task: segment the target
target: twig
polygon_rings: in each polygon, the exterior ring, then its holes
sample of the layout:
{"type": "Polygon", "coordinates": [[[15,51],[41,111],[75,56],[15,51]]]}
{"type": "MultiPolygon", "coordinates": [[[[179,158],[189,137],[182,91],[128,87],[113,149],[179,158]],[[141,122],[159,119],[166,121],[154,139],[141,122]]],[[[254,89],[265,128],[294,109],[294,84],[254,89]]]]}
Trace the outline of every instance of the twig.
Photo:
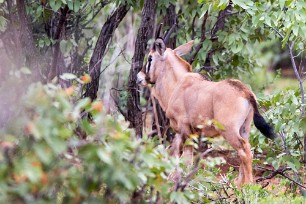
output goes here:
{"type": "Polygon", "coordinates": [[[275,28],[271,26],[268,27],[272,28],[281,38],[284,38],[284,36],[275,28]]]}
{"type": "Polygon", "coordinates": [[[126,112],[123,110],[121,108],[117,99],[115,99],[115,97],[112,93],[111,91],[114,90],[118,92],[115,88],[111,88],[110,93],[111,98],[112,98],[115,103],[116,106],[121,114],[124,116],[125,120],[127,120],[127,116],[128,117],[126,112]]]}
{"type": "Polygon", "coordinates": [[[284,173],[280,173],[280,175],[284,176],[286,178],[296,184],[300,187],[306,189],[306,186],[305,186],[301,184],[295,180],[291,178],[285,174],[284,173]]]}
{"type": "Polygon", "coordinates": [[[192,31],[192,35],[191,39],[194,39],[195,37],[195,22],[197,15],[196,13],[195,16],[193,18],[191,27],[192,31]]]}
{"type": "Polygon", "coordinates": [[[296,184],[300,187],[306,189],[306,186],[305,186],[293,179],[286,175],[285,172],[289,170],[293,170],[289,167],[280,168],[278,169],[273,171],[273,170],[263,167],[259,167],[261,168],[268,171],[272,171],[273,172],[269,175],[265,177],[257,179],[256,182],[260,182],[266,180],[271,179],[276,176],[279,175],[280,175],[286,178],[296,184]]]}
{"type": "Polygon", "coordinates": [[[182,179],[179,179],[176,183],[175,187],[175,191],[178,191],[180,188],[183,192],[189,182],[190,182],[193,175],[198,172],[198,171],[201,167],[199,164],[200,160],[204,157],[210,152],[214,149],[211,148],[209,149],[208,149],[196,158],[195,163],[193,166],[192,170],[182,179]]]}
{"type": "Polygon", "coordinates": [[[296,58],[297,57],[306,50],[306,49],[304,49],[300,51],[297,55],[293,56],[293,58],[296,58]]]}
{"type": "Polygon", "coordinates": [[[198,53],[201,49],[203,46],[203,42],[204,42],[206,38],[205,33],[206,28],[206,24],[208,17],[208,12],[206,12],[204,16],[203,21],[201,28],[201,40],[200,42],[195,49],[195,51],[189,61],[189,62],[191,65],[194,61],[198,53]]]}
{"type": "Polygon", "coordinates": [[[159,121],[157,113],[155,98],[151,95],[151,99],[153,107],[153,111],[156,125],[158,135],[160,142],[161,144],[163,139],[162,137],[160,127],[159,121]]]}
{"type": "Polygon", "coordinates": [[[288,43],[289,52],[291,61],[296,78],[299,82],[300,89],[301,93],[302,104],[300,105],[302,105],[301,110],[301,114],[303,115],[305,111],[305,94],[303,85],[303,81],[302,81],[297,69],[297,68],[294,58],[293,53],[293,49],[295,42],[294,40],[291,44],[288,43]]]}
{"type": "Polygon", "coordinates": [[[260,182],[266,180],[271,179],[276,176],[278,175],[282,175],[280,174],[283,173],[288,170],[292,170],[291,169],[290,167],[280,168],[274,171],[270,169],[263,167],[259,167],[257,168],[261,168],[268,171],[272,171],[273,172],[269,175],[268,176],[257,179],[256,182],[260,182]]]}

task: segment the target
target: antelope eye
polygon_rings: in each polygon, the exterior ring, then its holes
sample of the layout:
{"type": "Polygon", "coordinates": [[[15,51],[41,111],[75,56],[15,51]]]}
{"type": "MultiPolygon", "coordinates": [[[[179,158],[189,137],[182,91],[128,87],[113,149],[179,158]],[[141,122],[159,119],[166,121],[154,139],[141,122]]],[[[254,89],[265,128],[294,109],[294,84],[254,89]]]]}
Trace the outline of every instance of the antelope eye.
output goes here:
{"type": "Polygon", "coordinates": [[[152,56],[150,54],[148,57],[148,61],[151,62],[152,60],[152,56]]]}

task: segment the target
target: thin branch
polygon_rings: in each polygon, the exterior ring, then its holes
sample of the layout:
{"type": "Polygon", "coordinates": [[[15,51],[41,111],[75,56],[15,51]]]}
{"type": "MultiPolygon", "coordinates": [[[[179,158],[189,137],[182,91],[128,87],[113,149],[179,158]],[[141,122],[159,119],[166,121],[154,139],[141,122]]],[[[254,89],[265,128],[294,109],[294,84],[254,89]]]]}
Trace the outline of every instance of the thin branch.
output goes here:
{"type": "Polygon", "coordinates": [[[297,57],[306,50],[306,49],[304,49],[300,51],[297,55],[293,56],[293,58],[296,58],[297,57]]]}
{"type": "Polygon", "coordinates": [[[290,167],[280,168],[276,170],[273,171],[273,170],[260,166],[256,166],[259,168],[263,169],[267,171],[271,171],[273,172],[269,175],[265,177],[259,178],[255,181],[258,182],[260,182],[266,180],[271,179],[280,174],[285,172],[286,171],[291,170],[291,168],[290,167]]]}
{"type": "MultiPolygon", "coordinates": [[[[96,19],[94,18],[99,14],[103,7],[104,8],[108,3],[109,5],[109,1],[105,1],[107,2],[101,2],[101,4],[99,8],[98,8],[96,12],[93,13],[95,14],[93,14],[91,19],[86,22],[82,24],[82,27],[85,27],[94,20],[92,19],[96,19]]],[[[91,8],[90,11],[91,12],[94,8],[91,8]]],[[[89,15],[85,15],[83,16],[87,16],[89,15]]]]}
{"type": "Polygon", "coordinates": [[[51,81],[55,76],[59,74],[58,72],[57,74],[58,60],[58,59],[60,55],[60,43],[59,39],[66,20],[66,16],[69,10],[68,6],[67,5],[63,8],[65,9],[61,9],[60,17],[53,39],[56,40],[56,44],[54,46],[54,50],[53,54],[52,65],[49,71],[48,78],[49,81],[51,81]]]}
{"type": "Polygon", "coordinates": [[[296,78],[299,82],[300,89],[301,95],[302,104],[300,105],[302,105],[301,110],[301,115],[303,115],[305,111],[305,93],[303,85],[303,82],[298,72],[297,67],[295,62],[293,52],[293,48],[295,43],[295,39],[291,44],[289,42],[288,44],[289,52],[291,61],[296,78]]]}
{"type": "Polygon", "coordinates": [[[193,18],[191,26],[192,34],[191,40],[192,39],[196,38],[195,37],[195,21],[197,16],[197,12],[193,18]]]}
{"type": "Polygon", "coordinates": [[[225,22],[226,17],[227,17],[231,15],[232,15],[237,13],[232,13],[231,11],[233,7],[232,4],[231,0],[228,5],[225,9],[220,11],[218,15],[218,18],[216,22],[211,30],[211,36],[212,38],[216,36],[216,33],[220,30],[224,28],[225,22]]]}
{"type": "Polygon", "coordinates": [[[201,166],[199,166],[200,160],[204,157],[210,152],[214,149],[212,148],[208,149],[206,151],[199,155],[198,156],[195,160],[195,162],[191,171],[183,178],[178,180],[175,185],[175,191],[178,191],[180,188],[183,192],[185,188],[191,180],[192,176],[198,172],[201,168],[201,166]]]}
{"type": "Polygon", "coordinates": [[[281,38],[284,38],[284,35],[283,35],[275,28],[271,26],[268,27],[272,28],[281,38]]]}
{"type": "Polygon", "coordinates": [[[291,181],[296,184],[300,187],[304,189],[306,189],[306,186],[305,186],[293,179],[286,175],[286,174],[282,172],[282,173],[279,174],[291,181]]]}
{"type": "Polygon", "coordinates": [[[116,95],[116,98],[113,94],[112,90],[114,90],[118,92],[119,91],[115,88],[111,88],[110,93],[110,95],[113,100],[115,104],[118,109],[118,110],[124,117],[126,121],[127,119],[127,114],[120,106],[119,102],[117,98],[118,98],[116,95]]]}
{"type": "Polygon", "coordinates": [[[287,167],[276,169],[278,170],[273,170],[263,167],[258,166],[258,168],[261,168],[268,171],[272,171],[273,172],[269,175],[268,176],[257,179],[256,182],[260,182],[266,180],[271,179],[278,175],[280,175],[286,178],[296,184],[300,187],[306,189],[306,186],[303,185],[297,181],[286,175],[285,172],[289,170],[293,170],[289,167],[287,167]]]}
{"type": "Polygon", "coordinates": [[[203,46],[203,42],[204,42],[206,38],[205,33],[206,28],[206,24],[208,17],[208,12],[206,12],[204,16],[203,21],[201,28],[201,40],[200,42],[195,49],[195,51],[189,61],[189,62],[191,65],[194,61],[198,53],[201,49],[203,46]]]}
{"type": "Polygon", "coordinates": [[[106,52],[107,45],[108,45],[114,32],[117,28],[122,20],[125,16],[129,9],[129,7],[123,4],[120,4],[108,17],[102,28],[95,46],[93,54],[90,60],[89,67],[90,76],[92,77],[92,82],[86,86],[85,96],[89,97],[93,100],[97,98],[98,87],[99,83],[99,79],[101,63],[106,52]]]}
{"type": "Polygon", "coordinates": [[[155,121],[156,126],[159,139],[161,144],[162,144],[163,140],[161,132],[160,127],[159,121],[157,113],[156,104],[155,98],[151,95],[151,100],[152,102],[154,115],[155,121]]]}

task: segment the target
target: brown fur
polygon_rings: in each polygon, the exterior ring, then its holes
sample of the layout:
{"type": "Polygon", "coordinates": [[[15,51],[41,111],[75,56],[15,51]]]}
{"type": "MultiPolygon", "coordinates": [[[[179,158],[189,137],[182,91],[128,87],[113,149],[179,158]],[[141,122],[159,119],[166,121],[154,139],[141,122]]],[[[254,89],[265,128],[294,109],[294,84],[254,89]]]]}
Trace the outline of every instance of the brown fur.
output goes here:
{"type": "MultiPolygon", "coordinates": [[[[190,134],[200,134],[209,137],[213,137],[221,134],[229,143],[237,151],[241,161],[238,180],[238,185],[253,182],[252,167],[252,154],[248,140],[251,124],[253,119],[254,109],[257,109],[255,95],[240,81],[231,79],[218,82],[207,81],[199,74],[195,73],[191,73],[191,65],[181,58],[175,53],[182,55],[187,51],[191,49],[189,42],[173,50],[167,48],[163,53],[159,53],[153,50],[149,53],[153,58],[149,74],[150,82],[155,84],[152,90],[152,94],[159,102],[170,121],[170,125],[177,133],[171,148],[171,154],[178,157],[180,153],[180,148],[190,134]],[[224,126],[224,130],[218,128],[214,126],[211,120],[216,120],[224,126]]],[[[138,77],[138,81],[145,85],[149,83],[143,79],[143,73],[139,73],[138,77]]],[[[192,147],[188,147],[183,154],[192,157],[192,147]]],[[[192,158],[188,161],[192,163],[192,158]]]]}

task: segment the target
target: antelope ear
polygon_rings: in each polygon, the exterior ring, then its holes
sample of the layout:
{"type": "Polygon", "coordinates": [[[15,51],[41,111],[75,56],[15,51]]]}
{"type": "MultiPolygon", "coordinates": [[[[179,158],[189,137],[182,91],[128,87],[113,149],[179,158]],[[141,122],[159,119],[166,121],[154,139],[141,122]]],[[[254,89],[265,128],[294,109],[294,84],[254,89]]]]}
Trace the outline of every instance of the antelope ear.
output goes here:
{"type": "Polygon", "coordinates": [[[178,56],[182,56],[190,52],[192,48],[193,44],[194,41],[193,40],[189,41],[189,42],[182,45],[181,45],[174,50],[175,52],[178,56]]]}
{"type": "Polygon", "coordinates": [[[157,39],[156,39],[154,43],[154,47],[153,49],[158,52],[162,57],[166,49],[166,46],[163,40],[159,38],[157,39]]]}

